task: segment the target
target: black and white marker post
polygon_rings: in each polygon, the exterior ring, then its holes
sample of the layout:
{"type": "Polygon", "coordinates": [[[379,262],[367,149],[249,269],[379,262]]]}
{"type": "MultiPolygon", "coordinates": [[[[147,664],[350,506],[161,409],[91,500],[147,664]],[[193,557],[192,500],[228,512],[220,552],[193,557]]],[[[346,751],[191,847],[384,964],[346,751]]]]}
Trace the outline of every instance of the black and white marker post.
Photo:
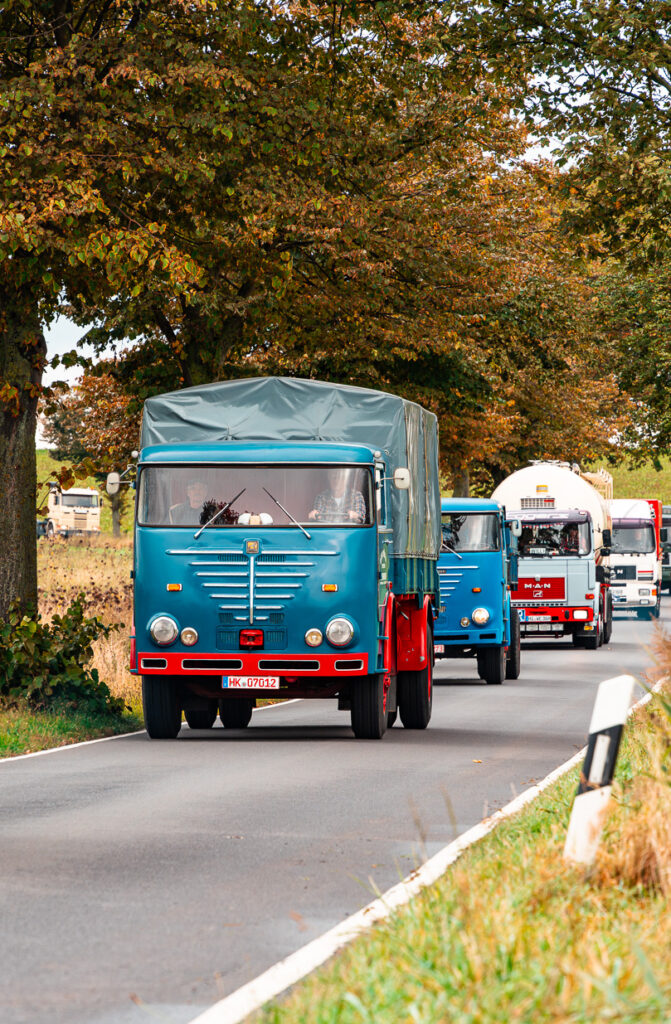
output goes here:
{"type": "Polygon", "coordinates": [[[587,749],[579,786],[572,810],[564,851],[564,859],[579,864],[588,865],[593,863],[598,847],[605,818],[624,724],[627,718],[636,681],[632,675],[623,675],[602,682],[598,689],[591,719],[587,749]]]}

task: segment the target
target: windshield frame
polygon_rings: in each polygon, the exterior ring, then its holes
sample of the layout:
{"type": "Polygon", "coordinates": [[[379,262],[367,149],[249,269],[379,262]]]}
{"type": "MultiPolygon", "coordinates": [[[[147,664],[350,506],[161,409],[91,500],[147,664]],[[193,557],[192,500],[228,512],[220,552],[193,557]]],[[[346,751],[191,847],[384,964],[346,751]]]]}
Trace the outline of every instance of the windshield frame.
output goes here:
{"type": "Polygon", "coordinates": [[[440,518],[441,532],[441,540],[440,555],[451,552],[460,555],[469,554],[492,553],[500,552],[502,547],[502,534],[499,514],[493,510],[472,510],[466,511],[455,509],[442,509],[440,518]],[[453,547],[445,543],[443,532],[443,520],[446,516],[467,518],[480,517],[489,517],[494,519],[496,523],[496,547],[453,547]]]}
{"type": "MultiPolygon", "coordinates": [[[[314,529],[367,529],[376,526],[375,495],[373,477],[373,464],[357,462],[266,462],[246,461],[224,462],[207,460],[203,461],[175,462],[151,461],[139,465],[137,476],[136,525],[145,529],[172,530],[189,530],[200,529],[202,524],[152,523],[142,521],[140,515],[142,510],[143,480],[146,471],[178,469],[193,472],[199,470],[225,469],[229,468],[237,470],[295,469],[327,471],[331,469],[356,469],[365,471],[369,491],[368,510],[369,521],[364,523],[348,522],[322,522],[308,519],[304,522],[299,519],[298,524],[305,527],[310,531],[314,529]]],[[[261,531],[281,529],[299,529],[298,525],[290,521],[286,523],[259,524],[246,526],[240,523],[218,525],[215,523],[203,532],[203,536],[209,535],[212,529],[221,537],[220,530],[241,529],[249,531],[261,531]]]]}
{"type": "Polygon", "coordinates": [[[527,510],[522,510],[527,512],[526,516],[517,511],[514,517],[520,520],[523,535],[526,529],[537,526],[556,527],[560,530],[568,526],[575,526],[580,530],[585,527],[587,531],[587,551],[547,550],[540,552],[523,549],[523,536],[518,537],[518,550],[520,559],[527,559],[586,558],[593,554],[593,540],[592,523],[590,517],[583,513],[577,514],[571,510],[560,512],[549,511],[543,514],[538,510],[539,515],[529,515],[527,510]]]}
{"type": "Polygon", "coordinates": [[[99,507],[99,499],[97,495],[89,494],[75,494],[73,495],[68,492],[61,492],[60,503],[61,507],[66,508],[79,508],[94,509],[99,507]]]}
{"type": "Polygon", "coordinates": [[[619,520],[613,519],[612,523],[611,538],[612,542],[610,550],[612,555],[651,555],[656,553],[657,547],[657,539],[653,520],[638,519],[626,520],[625,519],[619,520]],[[616,535],[622,531],[632,530],[647,529],[651,532],[652,546],[646,550],[629,548],[623,548],[616,544],[616,535]]]}

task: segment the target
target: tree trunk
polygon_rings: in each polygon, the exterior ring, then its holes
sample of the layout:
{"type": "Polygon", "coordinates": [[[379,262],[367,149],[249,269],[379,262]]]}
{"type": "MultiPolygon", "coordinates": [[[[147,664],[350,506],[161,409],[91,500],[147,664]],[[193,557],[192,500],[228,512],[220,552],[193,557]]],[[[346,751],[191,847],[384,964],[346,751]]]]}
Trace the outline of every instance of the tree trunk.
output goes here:
{"type": "Polygon", "coordinates": [[[467,466],[461,468],[455,473],[454,480],[453,497],[469,497],[470,489],[469,470],[467,466]]]}
{"type": "Polygon", "coordinates": [[[18,599],[22,608],[37,602],[36,488],[36,466],[35,437],[38,401],[46,352],[46,346],[40,326],[37,304],[30,294],[21,292],[8,284],[0,288],[0,538],[0,618],[6,619],[9,606],[13,600],[18,599]]]}
{"type": "Polygon", "coordinates": [[[112,531],[113,537],[120,537],[121,533],[120,523],[121,511],[121,492],[116,492],[118,493],[110,496],[110,502],[112,521],[112,531]]]}

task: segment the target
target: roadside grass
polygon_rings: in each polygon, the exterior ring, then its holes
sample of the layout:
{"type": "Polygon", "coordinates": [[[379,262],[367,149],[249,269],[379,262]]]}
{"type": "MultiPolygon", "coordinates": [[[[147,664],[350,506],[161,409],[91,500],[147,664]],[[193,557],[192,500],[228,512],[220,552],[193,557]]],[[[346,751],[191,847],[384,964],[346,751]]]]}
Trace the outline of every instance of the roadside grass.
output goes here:
{"type": "Polygon", "coordinates": [[[37,712],[31,709],[18,707],[4,708],[0,705],[0,758],[15,756],[109,735],[131,732],[143,728],[142,717],[133,712],[128,712],[120,719],[114,720],[107,716],[100,716],[71,709],[66,712],[45,711],[37,712]]]}
{"type": "Polygon", "coordinates": [[[28,708],[7,707],[0,703],[0,757],[14,756],[64,744],[142,728],[141,682],[129,672],[129,637],[132,620],[132,589],[130,579],[132,560],[131,538],[115,539],[103,534],[98,538],[77,538],[49,541],[42,539],[38,542],[38,606],[42,617],[49,622],[55,614],[62,614],[80,592],[84,592],[86,613],[98,615],[106,624],[120,624],[120,630],[94,642],[90,667],[95,668],[114,696],[124,701],[128,711],[118,720],[76,710],[39,712],[28,708]]]}
{"type": "Polygon", "coordinates": [[[253,1019],[268,1024],[354,1024],[458,1022],[462,1024],[507,1024],[512,1021],[588,1024],[598,1020],[668,1022],[671,1014],[671,916],[667,899],[671,886],[671,793],[666,761],[671,735],[671,719],[660,712],[657,701],[639,710],[627,729],[618,764],[616,794],[597,865],[589,871],[564,865],[561,855],[579,770],[564,776],[521,813],[508,820],[466,852],[440,880],[383,923],[357,939],[320,970],[295,987],[286,999],[259,1012],[253,1019]]]}

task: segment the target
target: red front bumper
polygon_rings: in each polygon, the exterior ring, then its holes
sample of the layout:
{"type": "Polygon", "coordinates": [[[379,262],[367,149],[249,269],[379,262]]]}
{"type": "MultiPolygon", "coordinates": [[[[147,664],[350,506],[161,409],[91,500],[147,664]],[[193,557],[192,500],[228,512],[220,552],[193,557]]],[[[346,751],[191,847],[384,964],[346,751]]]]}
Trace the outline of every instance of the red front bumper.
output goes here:
{"type": "Polygon", "coordinates": [[[191,653],[180,651],[140,652],[136,656],[135,665],[131,655],[131,670],[145,675],[154,674],[180,675],[187,677],[208,675],[215,676],[230,673],[239,675],[260,676],[264,675],[314,677],[364,676],[368,674],[368,654],[348,651],[334,654],[293,654],[263,651],[222,653],[191,653]]]}
{"type": "Polygon", "coordinates": [[[514,610],[524,612],[526,621],[534,622],[533,616],[550,616],[543,621],[560,623],[571,622],[589,622],[594,620],[594,608],[588,607],[529,606],[513,601],[514,610]],[[575,617],[576,610],[581,613],[579,617],[575,617]],[[588,617],[583,617],[586,612],[588,617]]]}

